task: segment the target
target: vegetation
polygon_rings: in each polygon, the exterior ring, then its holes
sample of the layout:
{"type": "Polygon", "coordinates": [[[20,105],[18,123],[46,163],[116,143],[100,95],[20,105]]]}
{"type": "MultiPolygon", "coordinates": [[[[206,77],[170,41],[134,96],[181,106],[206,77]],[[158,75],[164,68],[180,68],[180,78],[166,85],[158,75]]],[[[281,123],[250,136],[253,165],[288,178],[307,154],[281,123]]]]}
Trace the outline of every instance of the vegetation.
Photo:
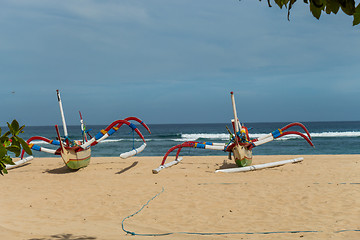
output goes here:
{"type": "MultiPolygon", "coordinates": [[[[336,15],[340,8],[346,15],[353,16],[353,26],[360,24],[360,3],[356,6],[355,0],[303,0],[305,4],[309,4],[310,8],[310,11],[315,18],[319,19],[322,12],[329,14],[334,13],[336,15]]],[[[280,8],[284,7],[288,9],[288,19],[290,19],[290,11],[293,6],[297,0],[273,0],[280,8]]],[[[271,7],[271,0],[267,0],[269,7],[271,7]]]]}
{"type": "Polygon", "coordinates": [[[19,134],[22,133],[25,126],[20,127],[18,122],[14,119],[11,124],[7,123],[9,130],[1,136],[1,127],[0,130],[0,174],[3,175],[3,173],[7,174],[7,171],[5,167],[5,164],[15,165],[10,156],[9,153],[13,153],[17,157],[20,155],[22,147],[24,149],[27,154],[32,155],[31,149],[30,149],[28,145],[22,138],[18,137],[19,134]]]}

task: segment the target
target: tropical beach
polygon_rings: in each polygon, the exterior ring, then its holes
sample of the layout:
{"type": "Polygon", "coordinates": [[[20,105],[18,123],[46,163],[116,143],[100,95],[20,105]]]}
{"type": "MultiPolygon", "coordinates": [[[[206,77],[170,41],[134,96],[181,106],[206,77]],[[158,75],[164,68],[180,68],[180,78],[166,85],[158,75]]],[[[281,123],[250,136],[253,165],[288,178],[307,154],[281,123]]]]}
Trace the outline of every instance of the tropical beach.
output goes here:
{"type": "Polygon", "coordinates": [[[283,1],[153,0],[53,1],[3,0],[0,11],[0,79],[1,83],[0,148],[1,213],[0,222],[1,240],[94,240],[143,239],[262,239],[333,239],[360,240],[360,112],[359,49],[360,1],[283,1]],[[219,172],[240,167],[250,172],[219,172]],[[260,164],[268,168],[254,170],[260,164]]]}
{"type": "Polygon", "coordinates": [[[360,188],[360,155],[286,155],[254,156],[253,165],[295,158],[304,157],[302,162],[284,165],[279,167],[241,173],[214,173],[218,169],[236,167],[234,161],[222,156],[185,156],[181,162],[156,174],[152,174],[152,169],[158,167],[162,157],[142,157],[138,156],[124,160],[117,157],[93,157],[88,167],[73,172],[65,166],[60,158],[38,158],[23,166],[9,170],[9,174],[2,178],[2,196],[0,201],[2,208],[0,227],[3,239],[45,240],[50,239],[145,239],[153,238],[170,239],[359,239],[360,235],[360,188]],[[165,236],[150,236],[167,233],[165,236]]]}

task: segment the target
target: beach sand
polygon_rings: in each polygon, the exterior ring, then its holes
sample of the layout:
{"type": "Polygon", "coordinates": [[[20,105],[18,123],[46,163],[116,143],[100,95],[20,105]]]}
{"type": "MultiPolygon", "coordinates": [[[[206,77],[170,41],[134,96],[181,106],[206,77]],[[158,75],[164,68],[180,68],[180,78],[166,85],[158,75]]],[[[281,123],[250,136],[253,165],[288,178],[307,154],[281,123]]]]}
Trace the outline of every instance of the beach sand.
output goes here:
{"type": "Polygon", "coordinates": [[[73,173],[67,169],[60,158],[36,158],[28,165],[10,170],[8,174],[0,178],[2,188],[0,201],[1,207],[0,225],[1,239],[47,240],[52,239],[97,239],[101,240],[124,239],[309,239],[360,239],[360,155],[308,155],[282,156],[254,156],[253,164],[258,164],[295,158],[304,157],[302,162],[273,168],[241,173],[213,173],[221,167],[235,167],[234,163],[225,156],[185,156],[182,162],[157,174],[152,174],[152,169],[157,168],[163,157],[134,157],[126,160],[114,157],[104,157],[92,158],[89,166],[73,173]],[[136,212],[158,193],[155,198],[137,214],[124,220],[124,229],[139,234],[175,233],[167,236],[135,236],[125,233],[122,229],[122,222],[124,218],[136,212]],[[178,232],[209,233],[222,233],[235,232],[238,234],[210,235],[193,235],[178,232]]]}

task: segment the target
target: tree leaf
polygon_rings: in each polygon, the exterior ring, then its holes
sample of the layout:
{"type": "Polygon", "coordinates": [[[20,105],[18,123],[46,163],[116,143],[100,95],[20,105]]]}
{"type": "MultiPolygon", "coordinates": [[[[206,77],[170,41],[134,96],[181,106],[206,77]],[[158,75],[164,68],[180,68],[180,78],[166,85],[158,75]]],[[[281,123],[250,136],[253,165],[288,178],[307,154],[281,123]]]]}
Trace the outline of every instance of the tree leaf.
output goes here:
{"type": "Polygon", "coordinates": [[[9,128],[9,132],[13,135],[15,135],[14,132],[14,131],[11,125],[7,122],[8,128],[9,128]]]}
{"type": "Polygon", "coordinates": [[[3,146],[6,147],[10,146],[11,144],[11,143],[8,138],[7,140],[3,141],[3,146]]]}
{"type": "Polygon", "coordinates": [[[282,8],[285,4],[286,7],[286,3],[287,4],[289,0],[274,0],[277,5],[282,9],[282,8]]]}
{"type": "Polygon", "coordinates": [[[346,0],[344,5],[341,5],[341,9],[344,10],[342,11],[348,15],[353,15],[355,12],[355,1],[353,0],[346,0]]]}
{"type": "Polygon", "coordinates": [[[315,7],[319,8],[323,8],[324,7],[324,3],[323,2],[325,1],[321,0],[312,0],[311,3],[312,3],[316,6],[315,7]]]}
{"type": "Polygon", "coordinates": [[[338,1],[339,0],[328,0],[326,3],[326,11],[329,15],[332,11],[334,14],[338,14],[337,13],[340,7],[340,5],[338,1]]]}
{"type": "Polygon", "coordinates": [[[6,148],[2,145],[0,145],[0,159],[2,159],[6,156],[7,152],[6,148]]]}
{"type": "Polygon", "coordinates": [[[297,1],[295,0],[290,0],[288,8],[288,17],[287,15],[289,22],[290,20],[290,11],[292,7],[292,5],[297,1]]]}
{"type": "Polygon", "coordinates": [[[358,25],[360,22],[360,3],[359,3],[355,10],[353,24],[353,26],[358,25]]]}
{"type": "Polygon", "coordinates": [[[25,125],[24,125],[20,127],[18,131],[19,133],[23,133],[23,128],[24,130],[25,125]]]}
{"type": "MultiPolygon", "coordinates": [[[[355,6],[355,0],[302,0],[306,4],[310,4],[310,11],[315,18],[320,19],[322,11],[326,12],[328,14],[332,13],[337,14],[340,8],[344,13],[348,15],[353,16],[353,26],[360,24],[360,16],[359,10],[355,10],[360,4],[360,2],[356,8],[355,6]]],[[[298,0],[273,0],[281,9],[284,7],[288,8],[287,15],[288,21],[290,17],[290,10],[294,3],[298,0]]],[[[269,7],[271,7],[271,0],[267,0],[269,7]]]]}
{"type": "Polygon", "coordinates": [[[3,170],[5,174],[6,172],[7,174],[7,169],[6,171],[5,166],[3,162],[2,161],[4,160],[0,159],[0,173],[3,177],[3,170]]]}
{"type": "Polygon", "coordinates": [[[6,168],[5,167],[2,169],[3,173],[8,174],[8,172],[6,168]]]}
{"type": "Polygon", "coordinates": [[[20,148],[20,143],[18,139],[20,138],[17,136],[12,136],[11,139],[12,144],[15,145],[19,146],[20,148]]]}
{"type": "Polygon", "coordinates": [[[9,156],[5,156],[2,161],[4,164],[15,165],[15,163],[13,162],[11,157],[9,156]]]}
{"type": "Polygon", "coordinates": [[[17,137],[17,139],[20,143],[22,147],[25,151],[27,154],[32,155],[32,152],[30,148],[26,142],[21,138],[17,137]]]}
{"type": "Polygon", "coordinates": [[[11,133],[12,132],[8,131],[1,137],[8,137],[11,133]]]}
{"type": "Polygon", "coordinates": [[[14,133],[17,133],[19,129],[19,122],[18,124],[17,120],[14,119],[11,124],[12,130],[13,128],[14,133]]]}
{"type": "Polygon", "coordinates": [[[310,5],[310,10],[312,14],[315,18],[319,19],[321,15],[321,9],[315,6],[311,0],[310,5]]]}
{"type": "Polygon", "coordinates": [[[20,155],[21,149],[19,146],[15,145],[12,145],[6,148],[6,149],[11,152],[13,152],[16,156],[17,157],[20,155]]]}
{"type": "Polygon", "coordinates": [[[8,140],[9,142],[9,138],[5,136],[1,136],[3,137],[0,137],[0,145],[4,145],[8,140]]]}

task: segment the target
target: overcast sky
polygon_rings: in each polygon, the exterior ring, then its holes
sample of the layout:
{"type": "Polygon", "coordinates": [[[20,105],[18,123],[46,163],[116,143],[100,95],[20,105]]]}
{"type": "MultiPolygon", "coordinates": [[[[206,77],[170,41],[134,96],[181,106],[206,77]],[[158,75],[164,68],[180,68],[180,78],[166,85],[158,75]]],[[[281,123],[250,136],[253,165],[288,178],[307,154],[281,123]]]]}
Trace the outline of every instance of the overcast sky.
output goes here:
{"type": "Polygon", "coordinates": [[[228,122],[232,117],[230,91],[234,91],[240,120],[244,122],[360,120],[360,59],[360,26],[352,27],[352,18],[340,12],[336,15],[324,15],[318,20],[311,16],[308,5],[299,0],[292,8],[290,21],[287,20],[287,10],[274,6],[269,8],[266,1],[241,0],[51,0],[0,0],[0,100],[1,104],[0,125],[4,125],[15,118],[23,125],[47,125],[62,124],[55,90],[60,88],[67,123],[71,125],[79,124],[78,110],[82,111],[87,124],[108,124],[115,120],[131,116],[139,117],[148,123],[207,123],[228,122]]]}

